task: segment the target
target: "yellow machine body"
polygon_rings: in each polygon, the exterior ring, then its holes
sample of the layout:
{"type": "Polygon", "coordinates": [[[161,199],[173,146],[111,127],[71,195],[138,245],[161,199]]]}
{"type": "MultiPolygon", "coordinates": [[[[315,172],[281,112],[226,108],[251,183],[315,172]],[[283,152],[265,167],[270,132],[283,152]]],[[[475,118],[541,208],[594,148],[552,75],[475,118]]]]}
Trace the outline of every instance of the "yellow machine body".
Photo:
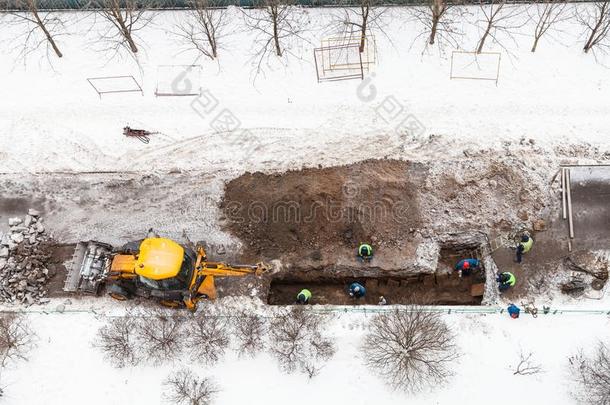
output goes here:
{"type": "Polygon", "coordinates": [[[171,278],[177,276],[184,260],[184,249],[178,244],[171,240],[163,238],[147,238],[141,243],[139,253],[136,261],[135,274],[154,280],[161,280],[171,278]]]}
{"type": "MultiPolygon", "coordinates": [[[[214,278],[240,276],[251,274],[259,275],[268,270],[268,266],[262,262],[255,265],[231,265],[219,262],[208,262],[205,250],[201,247],[197,248],[195,263],[191,263],[192,268],[182,268],[187,256],[184,248],[174,241],[164,238],[147,238],[142,241],[137,254],[118,254],[113,257],[110,269],[110,278],[117,280],[134,280],[139,277],[149,282],[149,288],[158,290],[156,296],[163,292],[163,282],[171,281],[184,285],[177,290],[185,292],[180,300],[162,298],[161,302],[169,306],[185,305],[188,309],[194,309],[198,301],[204,298],[215,299],[217,295],[214,278]],[[154,282],[158,282],[158,288],[150,287],[154,282]],[[186,281],[182,278],[185,274],[189,275],[186,281]]],[[[190,251],[190,257],[193,258],[194,252],[190,251]]]]}

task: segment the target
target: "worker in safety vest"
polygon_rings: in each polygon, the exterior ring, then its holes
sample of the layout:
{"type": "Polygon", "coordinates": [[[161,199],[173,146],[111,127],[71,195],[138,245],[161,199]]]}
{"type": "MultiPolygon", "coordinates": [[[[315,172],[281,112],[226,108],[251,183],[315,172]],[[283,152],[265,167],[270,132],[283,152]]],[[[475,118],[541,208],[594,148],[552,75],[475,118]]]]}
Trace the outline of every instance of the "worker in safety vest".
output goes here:
{"type": "Polygon", "coordinates": [[[308,304],[311,299],[312,295],[312,293],[307,289],[302,289],[297,296],[297,303],[303,305],[308,304]]]}
{"type": "Polygon", "coordinates": [[[500,292],[506,291],[506,290],[515,285],[516,281],[516,277],[510,272],[504,272],[497,275],[496,280],[499,284],[499,288],[500,292]]]}
{"type": "Polygon", "coordinates": [[[348,292],[350,297],[355,298],[360,298],[365,296],[366,292],[366,288],[359,283],[355,282],[349,286],[348,292]]]}
{"type": "Polygon", "coordinates": [[[365,243],[361,243],[358,248],[357,255],[359,260],[362,261],[370,261],[373,257],[373,249],[371,245],[365,243]]]}
{"type": "Polygon", "coordinates": [[[530,251],[532,247],[534,242],[533,239],[529,236],[530,235],[526,233],[521,237],[521,242],[517,245],[516,252],[516,259],[517,263],[521,263],[522,261],[523,254],[524,254],[530,251]]]}
{"type": "Polygon", "coordinates": [[[458,273],[459,277],[462,277],[462,275],[470,275],[472,271],[478,269],[480,265],[480,261],[477,259],[470,258],[468,259],[462,259],[456,264],[455,269],[458,273]]]}

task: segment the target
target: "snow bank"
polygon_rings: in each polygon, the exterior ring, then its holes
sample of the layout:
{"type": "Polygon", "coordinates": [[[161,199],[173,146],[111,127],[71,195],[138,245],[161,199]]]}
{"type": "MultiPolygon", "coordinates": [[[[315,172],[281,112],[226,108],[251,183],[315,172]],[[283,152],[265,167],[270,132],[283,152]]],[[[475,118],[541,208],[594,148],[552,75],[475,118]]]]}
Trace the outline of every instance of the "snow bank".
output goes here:
{"type": "Polygon", "coordinates": [[[253,359],[239,359],[231,352],[218,366],[208,367],[186,358],[161,367],[143,366],[121,369],[114,368],[103,360],[102,354],[92,347],[91,342],[104,319],[90,313],[30,314],[31,324],[39,337],[37,348],[28,354],[29,361],[15,366],[3,373],[4,403],[10,405],[40,403],[53,404],[161,404],[162,382],[171,371],[187,365],[199,374],[213,376],[222,389],[215,404],[228,405],[243,403],[278,405],[306,398],[309,403],[330,404],[417,404],[490,403],[511,405],[516,403],[573,404],[574,400],[569,394],[571,385],[567,373],[567,357],[581,347],[592,347],[598,339],[607,336],[608,320],[605,316],[572,315],[540,316],[536,318],[526,315],[517,320],[510,319],[507,314],[479,315],[452,314],[445,317],[457,334],[461,357],[455,365],[455,376],[444,385],[416,395],[394,392],[363,366],[359,346],[370,315],[356,314],[335,315],[329,327],[338,345],[338,353],[322,370],[319,376],[309,381],[303,374],[285,375],[280,372],[275,361],[267,355],[260,355],[253,359]],[[543,367],[544,373],[531,376],[512,375],[521,351],[533,354],[532,360],[543,367]]]}
{"type": "MultiPolygon", "coordinates": [[[[131,57],[115,58],[95,50],[105,47],[94,35],[99,26],[91,30],[92,18],[70,13],[69,36],[57,38],[66,56],[49,64],[40,53],[31,55],[25,66],[10,53],[10,39],[17,34],[15,27],[3,27],[2,36],[6,38],[0,70],[5,78],[0,105],[0,172],[7,172],[200,169],[207,171],[277,170],[322,164],[326,166],[382,156],[406,158],[428,154],[451,156],[479,145],[501,147],[501,141],[517,141],[524,137],[546,145],[565,142],[605,143],[609,112],[606,56],[583,55],[578,37],[582,29],[568,20],[559,27],[562,31],[544,36],[535,55],[530,52],[533,22],[522,27],[516,43],[504,41],[511,54],[490,42],[487,50],[503,52],[498,86],[493,82],[449,79],[450,49],[441,56],[435,47],[422,56],[423,42],[413,40],[422,30],[402,8],[389,11],[386,30],[389,38],[377,32],[378,64],[367,82],[351,81],[317,84],[311,49],[330,34],[327,27],[332,10],[308,9],[311,19],[307,37],[310,41],[292,49],[302,60],[291,57],[285,66],[263,64],[264,72],[255,78],[251,64],[252,40],[238,11],[234,9],[218,64],[185,51],[171,31],[174,22],[185,16],[179,11],[160,12],[154,23],[138,33],[142,43],[138,66],[131,57]],[[210,114],[199,114],[192,97],[154,97],[158,64],[203,65],[202,86],[219,104],[210,114]],[[85,78],[114,75],[133,75],[144,88],[144,97],[138,93],[107,94],[100,98],[85,78]],[[396,123],[377,112],[382,102],[396,103],[422,123],[426,130],[414,138],[396,132],[396,123]],[[211,121],[224,109],[231,111],[250,135],[215,133],[211,121]],[[158,132],[147,145],[121,135],[126,124],[158,132]],[[442,142],[422,148],[429,135],[439,136],[442,142]],[[367,98],[372,85],[377,95],[369,102],[367,98]]],[[[473,49],[480,33],[465,22],[462,48],[473,49]]],[[[468,22],[477,21],[478,8],[469,8],[468,22]]]]}

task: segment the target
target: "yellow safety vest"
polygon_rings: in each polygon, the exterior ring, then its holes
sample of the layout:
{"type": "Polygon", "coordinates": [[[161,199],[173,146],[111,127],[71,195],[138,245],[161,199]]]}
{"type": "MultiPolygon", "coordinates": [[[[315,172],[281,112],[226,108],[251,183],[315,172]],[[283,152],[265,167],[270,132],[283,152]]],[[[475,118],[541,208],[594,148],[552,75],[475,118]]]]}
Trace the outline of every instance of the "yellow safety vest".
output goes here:
{"type": "Polygon", "coordinates": [[[522,242],[520,243],[523,248],[523,253],[526,253],[530,251],[533,245],[533,240],[530,236],[527,242],[522,242]]]}

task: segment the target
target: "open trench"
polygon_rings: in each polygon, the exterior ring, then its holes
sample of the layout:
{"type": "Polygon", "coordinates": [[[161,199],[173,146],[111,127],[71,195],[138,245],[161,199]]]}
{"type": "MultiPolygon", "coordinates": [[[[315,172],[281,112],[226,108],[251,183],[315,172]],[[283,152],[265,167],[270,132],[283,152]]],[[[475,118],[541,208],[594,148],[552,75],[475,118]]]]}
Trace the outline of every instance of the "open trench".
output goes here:
{"type": "Polygon", "coordinates": [[[430,259],[430,267],[424,268],[413,266],[397,269],[391,269],[374,267],[374,259],[370,266],[332,266],[319,269],[305,268],[293,268],[289,271],[281,272],[270,280],[266,301],[271,305],[288,305],[295,304],[297,294],[303,289],[309,289],[312,293],[310,304],[327,305],[377,305],[382,295],[388,304],[429,305],[481,305],[484,300],[492,302],[495,289],[495,281],[493,276],[496,270],[492,260],[482,244],[467,244],[453,243],[445,241],[442,245],[432,241],[434,253],[430,259]],[[478,252],[476,256],[483,257],[481,267],[470,274],[460,277],[454,269],[456,264],[460,259],[474,256],[472,252],[478,252]],[[366,295],[358,300],[349,296],[347,287],[355,281],[366,287],[366,295]]]}
{"type": "Polygon", "coordinates": [[[301,281],[297,278],[281,280],[272,280],[268,296],[268,303],[274,305],[284,305],[293,304],[299,291],[305,287],[313,293],[311,304],[358,305],[362,304],[367,305],[377,304],[381,295],[386,299],[387,304],[456,305],[481,305],[482,295],[472,295],[472,286],[484,282],[483,275],[479,272],[468,277],[459,278],[455,275],[422,274],[407,276],[403,278],[356,278],[322,279],[312,282],[301,281]],[[358,282],[366,288],[366,296],[359,299],[350,298],[346,289],[353,282],[358,282]]]}

